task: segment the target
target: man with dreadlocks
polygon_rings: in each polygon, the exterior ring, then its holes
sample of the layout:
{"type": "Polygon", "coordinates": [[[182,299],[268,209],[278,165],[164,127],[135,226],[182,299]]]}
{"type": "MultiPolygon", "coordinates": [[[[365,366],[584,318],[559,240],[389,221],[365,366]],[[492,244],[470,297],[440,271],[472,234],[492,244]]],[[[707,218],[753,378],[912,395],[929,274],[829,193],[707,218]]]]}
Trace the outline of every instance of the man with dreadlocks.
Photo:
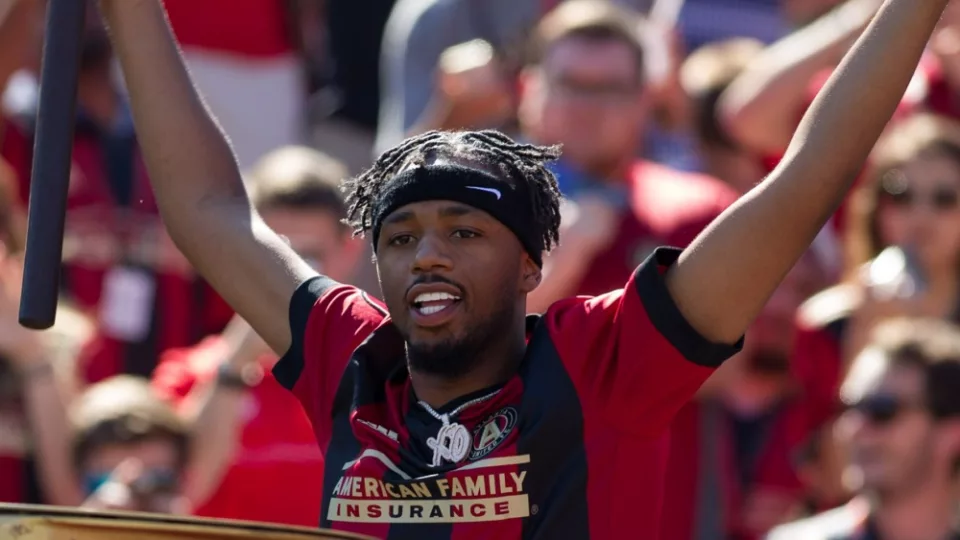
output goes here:
{"type": "Polygon", "coordinates": [[[206,112],[179,57],[159,0],[101,0],[124,70],[157,199],[172,237],[191,261],[279,354],[276,377],[294,391],[309,413],[326,462],[322,526],[391,539],[648,538],[656,535],[662,463],[631,453],[627,441],[661,436],[671,419],[717,365],[738,349],[741,335],[842,198],[895,107],[947,0],[889,0],[810,110],[784,160],[765,182],[732,206],[685,251],[659,250],[618,290],[593,298],[562,299],[540,317],[525,317],[525,298],[539,284],[542,255],[558,241],[559,199],[555,180],[544,167],[560,150],[519,144],[496,132],[427,133],[383,154],[369,171],[348,183],[351,224],[373,241],[385,307],[362,292],[319,275],[266,226],[250,205],[228,143],[206,112]]]}

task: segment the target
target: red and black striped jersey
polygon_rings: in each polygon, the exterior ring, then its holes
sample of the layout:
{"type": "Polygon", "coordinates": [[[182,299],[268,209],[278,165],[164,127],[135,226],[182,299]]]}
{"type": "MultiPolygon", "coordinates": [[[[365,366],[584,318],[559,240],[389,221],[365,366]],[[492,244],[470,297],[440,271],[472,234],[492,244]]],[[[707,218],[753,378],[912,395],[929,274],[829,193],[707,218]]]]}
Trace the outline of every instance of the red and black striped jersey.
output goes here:
{"type": "MultiPolygon", "coordinates": [[[[686,322],[667,291],[662,275],[680,252],[660,248],[640,267],[622,289],[595,297],[581,297],[558,302],[543,315],[528,318],[528,347],[518,372],[493,396],[465,407],[455,418],[470,434],[469,447],[460,461],[433,463],[442,423],[416,403],[406,367],[403,340],[381,305],[359,290],[319,276],[300,287],[293,297],[290,310],[293,345],[274,370],[277,379],[295,393],[308,412],[326,461],[320,526],[389,539],[528,539],[639,538],[656,536],[668,443],[665,433],[676,411],[689,400],[715,367],[739,348],[707,342],[686,322]]],[[[446,414],[496,390],[489,389],[459,398],[436,412],[446,414]]]]}

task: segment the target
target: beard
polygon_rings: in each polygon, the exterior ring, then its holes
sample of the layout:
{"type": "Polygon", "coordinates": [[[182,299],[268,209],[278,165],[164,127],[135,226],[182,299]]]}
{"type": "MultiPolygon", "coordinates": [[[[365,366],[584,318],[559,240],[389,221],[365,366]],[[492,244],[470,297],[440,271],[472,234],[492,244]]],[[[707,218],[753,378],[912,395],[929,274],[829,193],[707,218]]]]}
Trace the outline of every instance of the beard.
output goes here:
{"type": "Polygon", "coordinates": [[[469,326],[470,330],[462,337],[449,337],[438,342],[426,343],[411,343],[408,336],[404,336],[406,343],[406,352],[408,364],[411,371],[437,376],[446,379],[458,379],[470,373],[484,360],[484,352],[500,338],[511,334],[510,329],[514,323],[514,307],[510,301],[503,303],[491,316],[469,326]]]}

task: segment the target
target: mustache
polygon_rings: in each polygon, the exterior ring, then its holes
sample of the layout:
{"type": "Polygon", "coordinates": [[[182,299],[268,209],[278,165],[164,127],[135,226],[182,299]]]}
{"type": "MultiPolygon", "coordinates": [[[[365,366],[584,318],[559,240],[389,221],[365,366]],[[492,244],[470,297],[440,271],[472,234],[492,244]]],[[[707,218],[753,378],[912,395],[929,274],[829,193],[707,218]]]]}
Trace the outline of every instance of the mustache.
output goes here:
{"type": "Polygon", "coordinates": [[[436,274],[424,274],[415,279],[408,287],[406,291],[406,295],[409,295],[411,289],[418,285],[422,285],[440,283],[446,284],[457,288],[462,299],[464,295],[464,287],[460,284],[452,280],[436,274]]]}

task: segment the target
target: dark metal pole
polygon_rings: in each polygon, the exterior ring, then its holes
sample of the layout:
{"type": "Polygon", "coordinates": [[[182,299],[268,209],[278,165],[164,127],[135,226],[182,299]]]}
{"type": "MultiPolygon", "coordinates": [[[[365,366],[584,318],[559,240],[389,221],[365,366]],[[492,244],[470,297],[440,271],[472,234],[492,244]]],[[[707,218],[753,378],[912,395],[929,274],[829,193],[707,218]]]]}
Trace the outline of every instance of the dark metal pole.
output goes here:
{"type": "Polygon", "coordinates": [[[29,203],[24,274],[19,316],[20,325],[34,329],[46,329],[53,325],[56,315],[67,198],[71,165],[80,56],[88,0],[49,0],[47,10],[32,170],[29,203]]]}

